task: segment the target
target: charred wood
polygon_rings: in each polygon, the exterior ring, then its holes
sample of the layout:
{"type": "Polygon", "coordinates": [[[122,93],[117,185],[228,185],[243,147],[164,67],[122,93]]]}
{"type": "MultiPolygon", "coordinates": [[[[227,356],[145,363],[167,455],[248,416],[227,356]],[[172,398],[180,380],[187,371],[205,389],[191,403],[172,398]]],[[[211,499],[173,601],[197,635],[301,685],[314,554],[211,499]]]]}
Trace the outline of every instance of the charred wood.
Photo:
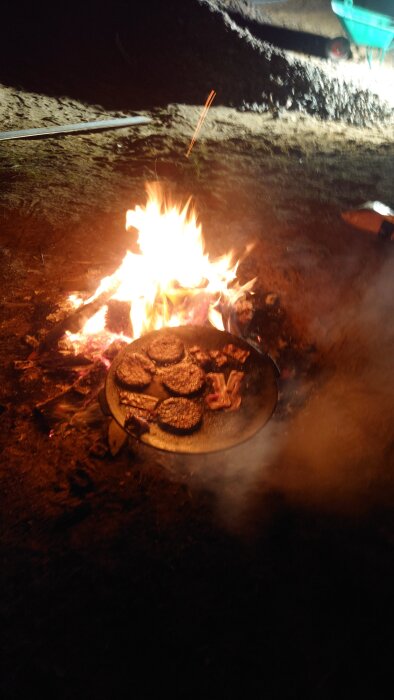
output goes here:
{"type": "Polygon", "coordinates": [[[82,329],[87,320],[93,316],[102,306],[108,303],[119,285],[113,285],[109,290],[108,290],[99,295],[95,300],[80,307],[67,317],[53,327],[42,341],[38,349],[39,354],[54,347],[62,336],[68,331],[72,333],[77,333],[82,329]]]}
{"type": "Polygon", "coordinates": [[[105,366],[101,362],[97,362],[74,382],[70,387],[50,398],[44,401],[37,403],[34,408],[34,413],[44,428],[50,430],[55,425],[60,422],[66,422],[77,426],[79,422],[84,421],[86,425],[98,422],[100,418],[105,419],[98,402],[97,401],[93,411],[91,405],[93,401],[97,396],[103,384],[106,372],[105,366]],[[84,410],[86,415],[82,417],[79,413],[84,410]],[[79,414],[79,418],[75,417],[79,414]]]}
{"type": "Polygon", "coordinates": [[[119,334],[123,334],[131,338],[133,336],[133,332],[130,315],[131,307],[131,302],[123,301],[112,299],[107,303],[106,324],[106,328],[111,332],[119,334]]]}

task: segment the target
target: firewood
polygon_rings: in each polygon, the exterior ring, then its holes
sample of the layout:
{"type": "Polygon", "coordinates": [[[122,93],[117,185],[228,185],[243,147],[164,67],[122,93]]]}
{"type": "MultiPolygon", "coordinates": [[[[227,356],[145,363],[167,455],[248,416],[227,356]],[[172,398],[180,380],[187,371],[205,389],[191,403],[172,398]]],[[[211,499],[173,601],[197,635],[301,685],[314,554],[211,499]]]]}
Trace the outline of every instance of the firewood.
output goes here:
{"type": "MultiPolygon", "coordinates": [[[[96,362],[81,376],[68,388],[51,398],[37,404],[34,408],[34,413],[48,430],[60,422],[72,422],[75,415],[89,406],[93,406],[92,401],[97,395],[103,384],[105,376],[106,370],[105,366],[100,362],[96,362]]],[[[99,410],[99,405],[97,402],[97,409],[95,417],[90,415],[85,422],[98,418],[99,410]]]]}
{"type": "Polygon", "coordinates": [[[59,339],[64,335],[66,331],[76,333],[82,329],[87,320],[95,314],[103,305],[107,304],[119,286],[119,281],[108,290],[103,292],[93,301],[80,307],[71,314],[54,326],[48,333],[42,341],[38,349],[38,355],[55,346],[59,339]]]}
{"type": "Polygon", "coordinates": [[[110,332],[120,334],[122,333],[131,338],[133,333],[130,316],[131,304],[130,302],[112,299],[107,303],[106,323],[106,327],[110,332]]]}

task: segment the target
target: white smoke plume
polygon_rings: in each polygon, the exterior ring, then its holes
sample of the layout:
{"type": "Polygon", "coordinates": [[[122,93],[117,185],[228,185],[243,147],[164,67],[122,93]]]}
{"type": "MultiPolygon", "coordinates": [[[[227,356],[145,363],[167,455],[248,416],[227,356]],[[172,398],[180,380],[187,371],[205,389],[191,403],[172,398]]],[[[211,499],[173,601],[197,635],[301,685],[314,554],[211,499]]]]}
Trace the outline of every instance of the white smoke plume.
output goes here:
{"type": "MultiPolygon", "coordinates": [[[[265,496],[270,492],[313,509],[356,514],[370,508],[388,505],[393,496],[394,438],[394,334],[393,311],[394,289],[393,259],[389,257],[367,286],[367,291],[355,302],[346,304],[339,311],[336,307],[323,321],[328,331],[321,343],[324,370],[305,404],[290,421],[273,418],[255,438],[228,451],[204,456],[177,456],[171,459],[173,474],[186,475],[190,485],[210,490],[216,499],[219,517],[234,531],[252,528],[264,520],[265,496]]],[[[168,458],[163,457],[163,465],[168,464],[168,458]]]]}

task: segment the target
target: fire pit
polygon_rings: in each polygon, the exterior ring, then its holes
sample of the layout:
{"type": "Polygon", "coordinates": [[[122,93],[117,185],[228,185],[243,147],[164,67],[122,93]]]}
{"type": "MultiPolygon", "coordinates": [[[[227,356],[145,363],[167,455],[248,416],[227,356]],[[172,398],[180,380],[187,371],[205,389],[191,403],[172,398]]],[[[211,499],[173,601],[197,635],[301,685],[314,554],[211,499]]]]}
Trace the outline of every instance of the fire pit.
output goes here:
{"type": "MultiPolygon", "coordinates": [[[[65,421],[75,427],[97,421],[100,411],[113,418],[109,426],[110,451],[115,454],[125,442],[126,407],[121,402],[115,377],[120,361],[130,352],[144,352],[151,339],[164,328],[169,336],[181,339],[193,367],[199,364],[198,355],[192,356],[190,350],[197,345],[202,353],[222,352],[224,347],[234,343],[245,350],[249,358],[244,369],[233,358],[222,370],[215,363],[202,369],[209,379],[204,379],[204,388],[197,397],[204,410],[202,426],[186,435],[171,434],[159,426],[156,419],[146,428],[126,431],[148,445],[171,452],[203,453],[226,449],[247,440],[262,428],[272,415],[278,399],[278,369],[269,354],[276,351],[269,340],[269,334],[276,336],[280,352],[289,355],[289,341],[284,339],[283,318],[277,295],[268,293],[261,300],[261,292],[254,290],[255,278],[250,277],[241,285],[237,273],[240,262],[232,251],[214,260],[206,253],[201,227],[189,200],[184,207],[169,202],[158,185],[149,185],[147,205],[127,212],[126,226],[132,233],[130,247],[118,269],[100,282],[94,294],[87,300],[72,294],[67,301],[74,309],[47,333],[38,350],[27,363],[19,363],[17,370],[29,370],[32,361],[47,370],[73,371],[75,381],[62,392],[37,404],[36,411],[50,430],[65,421]],[[219,411],[206,406],[210,382],[231,382],[235,376],[241,387],[240,409],[234,411],[224,404],[219,411]],[[108,370],[105,399],[101,388],[108,370]],[[111,441],[113,431],[117,439],[111,441]]],[[[158,405],[172,394],[155,377],[149,390],[158,405]]],[[[294,377],[284,362],[284,377],[294,377]]]]}

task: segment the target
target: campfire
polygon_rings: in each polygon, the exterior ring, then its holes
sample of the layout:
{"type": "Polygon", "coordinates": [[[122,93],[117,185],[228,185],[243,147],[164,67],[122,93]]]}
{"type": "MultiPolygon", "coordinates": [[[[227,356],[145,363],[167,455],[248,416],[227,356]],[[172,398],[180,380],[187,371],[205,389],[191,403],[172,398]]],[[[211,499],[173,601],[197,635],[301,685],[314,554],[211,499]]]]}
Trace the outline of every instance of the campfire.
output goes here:
{"type": "Polygon", "coordinates": [[[131,342],[147,332],[165,327],[210,324],[220,330],[224,330],[230,311],[253,289],[255,278],[240,286],[237,276],[237,269],[241,259],[235,260],[235,253],[231,251],[213,260],[206,251],[201,227],[190,199],[182,206],[168,201],[158,184],[147,185],[148,198],[145,207],[138,205],[126,214],[126,228],[130,233],[130,247],[118,269],[111,275],[103,279],[92,296],[85,301],[80,296],[72,295],[69,300],[75,309],[88,308],[94,311],[76,334],[66,330],[67,338],[77,352],[96,352],[104,350],[115,341],[131,342]]]}
{"type": "MultiPolygon", "coordinates": [[[[112,274],[102,279],[93,295],[86,299],[76,293],[68,298],[65,318],[50,329],[28,360],[13,364],[21,373],[21,384],[27,387],[32,376],[31,386],[45,388],[46,396],[35,402],[35,411],[49,431],[89,427],[112,416],[109,426],[107,446],[99,441],[99,452],[104,454],[107,447],[114,454],[124,442],[124,434],[117,424],[123,425],[124,417],[117,410],[117,399],[111,408],[103,389],[110,365],[112,370],[121,355],[130,343],[141,342],[145,353],[144,339],[161,329],[176,330],[189,329],[197,337],[202,329],[211,330],[209,351],[217,354],[237,336],[241,347],[249,347],[251,352],[256,353],[250,361],[257,370],[258,380],[251,381],[252,373],[245,372],[243,395],[255,393],[258,386],[260,398],[253,409],[247,406],[233,418],[238,421],[231,430],[215,428],[215,439],[209,442],[220,446],[219,434],[226,444],[236,442],[234,435],[240,433],[238,423],[243,420],[242,435],[251,436],[271,414],[277,398],[276,382],[270,356],[281,363],[282,377],[292,380],[297,372],[310,365],[311,356],[298,346],[276,293],[256,288],[256,278],[238,274],[243,258],[230,251],[214,259],[207,251],[201,225],[190,199],[182,205],[172,202],[157,184],[147,186],[147,203],[127,212],[126,228],[130,233],[130,244],[121,264],[112,274]],[[48,391],[49,379],[53,379],[56,392],[48,391]],[[212,334],[219,331],[226,332],[218,341],[212,334]],[[268,391],[263,407],[261,395],[268,391]],[[252,393],[247,387],[249,381],[252,393]]],[[[225,372],[244,377],[244,368],[230,359],[225,372]]],[[[287,405],[300,400],[295,388],[286,397],[287,405]]],[[[213,362],[214,379],[220,378],[222,370],[213,362]]],[[[195,339],[186,334],[187,346],[194,347],[195,339]]],[[[208,365],[206,391],[209,385],[209,375],[213,365],[208,365]]],[[[200,442],[205,441],[204,431],[200,430],[200,442]]],[[[224,387],[232,379],[223,376],[224,387]]],[[[152,444],[162,446],[162,442],[152,439],[152,444]]],[[[251,250],[251,245],[244,253],[244,259],[251,250]]],[[[228,428],[232,419],[226,418],[228,428]]]]}
{"type": "MultiPolygon", "coordinates": [[[[59,374],[73,380],[62,392],[37,404],[36,409],[51,430],[59,421],[78,421],[78,415],[97,395],[102,386],[109,366],[122,348],[151,332],[164,328],[192,326],[200,328],[206,327],[223,331],[234,325],[235,316],[237,328],[251,320],[252,298],[255,278],[241,285],[236,275],[241,259],[230,251],[214,259],[208,254],[197,214],[189,198],[183,206],[168,199],[159,184],[147,185],[147,201],[145,206],[138,205],[126,214],[126,228],[130,233],[130,244],[121,264],[112,274],[102,279],[93,295],[88,300],[74,293],[67,301],[68,309],[64,319],[55,325],[46,335],[32,358],[44,372],[51,372],[58,380],[59,374]]],[[[29,363],[20,363],[15,369],[29,370],[29,363]]],[[[91,413],[83,416],[89,423],[91,413]]]]}

